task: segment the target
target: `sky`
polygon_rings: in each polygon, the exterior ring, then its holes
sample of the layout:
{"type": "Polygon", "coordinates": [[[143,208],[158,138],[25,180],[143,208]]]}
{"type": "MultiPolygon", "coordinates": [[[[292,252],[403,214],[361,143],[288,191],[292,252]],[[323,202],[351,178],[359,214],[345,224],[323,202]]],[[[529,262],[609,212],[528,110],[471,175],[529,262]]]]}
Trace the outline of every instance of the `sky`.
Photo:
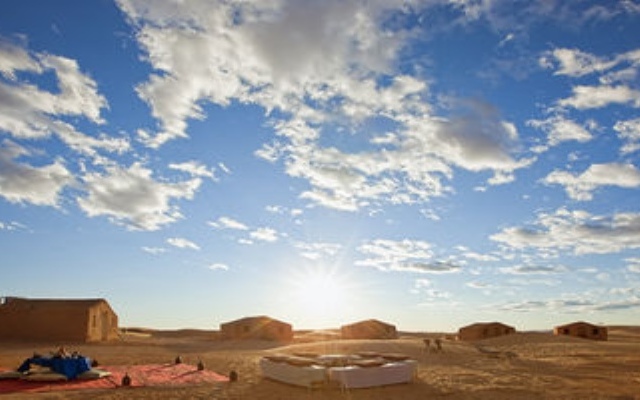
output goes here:
{"type": "Polygon", "coordinates": [[[452,331],[475,322],[501,321],[522,330],[539,330],[578,320],[611,325],[639,324],[640,306],[640,0],[513,1],[509,0],[116,0],[5,0],[0,3],[0,296],[107,299],[125,327],[218,329],[221,323],[249,316],[266,315],[291,323],[295,329],[333,328],[372,317],[396,325],[400,331],[452,331]]]}

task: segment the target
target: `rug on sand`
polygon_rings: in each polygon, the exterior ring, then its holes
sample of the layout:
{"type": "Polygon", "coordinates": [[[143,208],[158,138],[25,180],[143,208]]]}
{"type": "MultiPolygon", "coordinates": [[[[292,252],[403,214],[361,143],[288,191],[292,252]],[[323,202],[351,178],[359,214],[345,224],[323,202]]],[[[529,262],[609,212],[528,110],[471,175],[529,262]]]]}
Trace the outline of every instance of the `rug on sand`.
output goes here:
{"type": "Polygon", "coordinates": [[[0,393],[19,392],[40,392],[65,390],[101,389],[122,387],[122,379],[127,373],[130,378],[132,387],[153,386],[177,386],[223,382],[228,382],[228,377],[209,370],[199,370],[196,366],[183,363],[179,364],[169,364],[136,365],[128,366],[100,366],[101,370],[110,372],[111,375],[104,378],[83,380],[79,379],[67,381],[47,382],[28,381],[21,379],[8,379],[0,380],[0,393]]]}

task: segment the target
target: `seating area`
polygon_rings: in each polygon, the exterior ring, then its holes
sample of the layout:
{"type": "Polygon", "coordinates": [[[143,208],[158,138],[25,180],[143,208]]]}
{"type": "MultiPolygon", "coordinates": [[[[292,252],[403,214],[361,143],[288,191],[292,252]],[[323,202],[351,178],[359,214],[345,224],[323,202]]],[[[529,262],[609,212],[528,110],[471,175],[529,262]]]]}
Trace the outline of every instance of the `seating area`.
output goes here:
{"type": "Polygon", "coordinates": [[[311,388],[325,387],[334,384],[342,389],[363,388],[412,382],[416,375],[418,363],[407,356],[400,354],[390,354],[362,353],[350,355],[333,354],[329,355],[305,354],[264,356],[259,363],[264,377],[277,381],[293,385],[311,388]]]}

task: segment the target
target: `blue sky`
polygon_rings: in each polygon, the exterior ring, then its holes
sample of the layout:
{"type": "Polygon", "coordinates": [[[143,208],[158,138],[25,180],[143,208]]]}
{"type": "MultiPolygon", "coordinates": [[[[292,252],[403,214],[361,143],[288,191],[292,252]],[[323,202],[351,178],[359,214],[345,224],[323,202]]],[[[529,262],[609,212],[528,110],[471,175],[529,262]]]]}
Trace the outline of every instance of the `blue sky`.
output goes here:
{"type": "Polygon", "coordinates": [[[361,319],[376,318],[396,324],[402,330],[452,331],[471,322],[500,320],[522,329],[544,329],[578,319],[607,324],[636,324],[640,301],[640,7],[638,0],[541,2],[488,0],[363,1],[261,0],[225,1],[6,1],[0,9],[0,294],[30,297],[105,297],[126,326],[213,329],[223,322],[251,315],[268,315],[293,323],[296,328],[335,327],[361,319]]]}

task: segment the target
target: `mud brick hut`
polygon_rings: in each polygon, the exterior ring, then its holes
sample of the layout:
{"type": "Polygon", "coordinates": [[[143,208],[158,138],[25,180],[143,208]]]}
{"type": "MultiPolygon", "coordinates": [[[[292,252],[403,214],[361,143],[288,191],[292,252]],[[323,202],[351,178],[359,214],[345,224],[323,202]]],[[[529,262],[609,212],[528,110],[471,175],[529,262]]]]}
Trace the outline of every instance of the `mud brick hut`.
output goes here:
{"type": "Polygon", "coordinates": [[[291,324],[274,319],[267,316],[254,316],[220,324],[220,331],[221,335],[224,339],[239,340],[247,339],[268,340],[287,342],[293,340],[293,329],[291,324]]]}
{"type": "Polygon", "coordinates": [[[70,342],[96,342],[113,340],[119,338],[118,317],[105,299],[35,299],[12,297],[5,297],[0,299],[0,340],[8,340],[53,341],[61,343],[70,342]]]}
{"type": "Polygon", "coordinates": [[[601,340],[605,341],[608,340],[608,328],[581,321],[577,322],[571,323],[554,327],[554,335],[567,335],[582,338],[596,340],[601,340]]]}
{"type": "Polygon", "coordinates": [[[466,341],[470,341],[486,339],[505,335],[514,334],[516,331],[514,327],[498,322],[490,322],[488,323],[476,323],[460,328],[458,332],[458,340],[466,341]]]}
{"type": "Polygon", "coordinates": [[[396,339],[398,336],[396,328],[394,325],[373,319],[358,322],[351,324],[341,326],[341,337],[344,339],[396,339]]]}

